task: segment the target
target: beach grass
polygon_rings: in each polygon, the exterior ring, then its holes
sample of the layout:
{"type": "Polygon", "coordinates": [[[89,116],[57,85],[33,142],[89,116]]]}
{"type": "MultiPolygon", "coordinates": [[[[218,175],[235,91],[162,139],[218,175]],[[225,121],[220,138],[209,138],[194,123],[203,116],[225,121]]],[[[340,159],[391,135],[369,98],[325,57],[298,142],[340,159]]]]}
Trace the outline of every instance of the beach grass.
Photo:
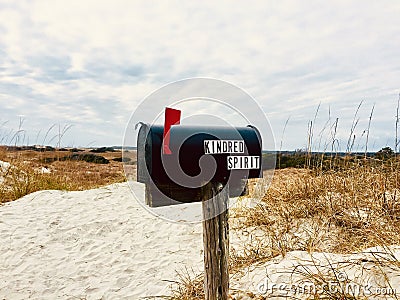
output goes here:
{"type": "MultiPolygon", "coordinates": [[[[296,169],[292,168],[277,170],[267,193],[256,207],[232,209],[230,213],[230,231],[247,235],[249,241],[239,247],[231,245],[230,252],[230,272],[231,276],[252,266],[264,263],[276,257],[285,257],[290,251],[305,251],[311,254],[320,252],[340,254],[357,253],[371,247],[379,246],[387,250],[389,245],[400,245],[400,184],[398,176],[400,160],[382,162],[364,160],[343,168],[342,161],[340,169],[323,171],[309,168],[296,169]]],[[[192,274],[186,273],[175,287],[173,299],[204,299],[201,274],[192,274]]],[[[400,271],[400,263],[388,250],[377,254],[375,260],[370,262],[378,269],[382,265],[389,265],[392,269],[400,271]],[[390,260],[384,257],[393,257],[390,260]]],[[[332,273],[308,274],[306,268],[303,274],[304,280],[313,280],[317,283],[337,281],[332,273]]],[[[363,299],[339,290],[336,294],[326,293],[312,295],[311,299],[363,299]]],[[[268,299],[264,296],[247,294],[247,297],[254,299],[268,299]]],[[[350,262],[356,265],[361,263],[362,259],[350,262]]],[[[386,274],[382,273],[380,277],[385,278],[386,274]]]]}
{"type": "Polygon", "coordinates": [[[31,193],[41,190],[65,190],[69,191],[90,189],[114,183],[125,181],[122,163],[111,159],[121,157],[121,152],[103,154],[111,160],[108,164],[100,164],[77,160],[61,160],[70,153],[63,151],[54,151],[40,152],[28,150],[7,150],[7,147],[0,147],[0,160],[9,163],[10,167],[5,170],[1,170],[2,174],[0,174],[3,179],[0,183],[0,203],[12,201],[31,193]],[[46,158],[51,158],[52,162],[46,162],[46,158]]]}

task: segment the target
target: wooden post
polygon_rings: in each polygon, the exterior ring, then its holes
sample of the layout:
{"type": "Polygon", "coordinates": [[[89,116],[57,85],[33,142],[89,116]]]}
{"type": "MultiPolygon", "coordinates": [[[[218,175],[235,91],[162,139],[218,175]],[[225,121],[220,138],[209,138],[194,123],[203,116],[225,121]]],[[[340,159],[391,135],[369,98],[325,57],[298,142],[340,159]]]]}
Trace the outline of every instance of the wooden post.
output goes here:
{"type": "Polygon", "coordinates": [[[222,192],[221,184],[209,182],[202,189],[203,225],[204,261],[205,270],[204,273],[204,288],[206,300],[227,300],[229,293],[229,274],[228,269],[229,247],[228,209],[229,193],[228,186],[222,192]],[[209,201],[206,200],[213,199],[209,201]]]}

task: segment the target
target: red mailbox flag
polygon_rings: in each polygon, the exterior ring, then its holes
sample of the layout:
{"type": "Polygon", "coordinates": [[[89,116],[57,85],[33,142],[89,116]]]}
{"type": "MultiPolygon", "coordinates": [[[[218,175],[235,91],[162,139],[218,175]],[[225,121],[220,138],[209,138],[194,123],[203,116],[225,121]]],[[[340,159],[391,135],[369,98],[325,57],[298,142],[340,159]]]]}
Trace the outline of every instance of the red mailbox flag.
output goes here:
{"type": "Polygon", "coordinates": [[[169,147],[170,137],[170,129],[172,125],[180,124],[181,111],[167,107],[166,106],[165,113],[165,119],[163,137],[163,154],[168,154],[166,155],[172,154],[172,153],[169,147]]]}

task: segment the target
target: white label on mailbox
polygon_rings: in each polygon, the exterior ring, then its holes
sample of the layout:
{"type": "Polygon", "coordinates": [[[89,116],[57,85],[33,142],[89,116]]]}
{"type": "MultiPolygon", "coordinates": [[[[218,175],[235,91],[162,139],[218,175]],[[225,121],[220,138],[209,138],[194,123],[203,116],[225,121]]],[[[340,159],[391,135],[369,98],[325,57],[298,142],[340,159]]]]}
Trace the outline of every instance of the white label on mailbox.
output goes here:
{"type": "Polygon", "coordinates": [[[240,153],[244,153],[244,141],[242,140],[204,140],[204,148],[205,154],[213,154],[240,153]]]}
{"type": "Polygon", "coordinates": [[[243,169],[260,169],[260,157],[258,156],[228,156],[227,159],[227,166],[228,170],[243,169]]]}

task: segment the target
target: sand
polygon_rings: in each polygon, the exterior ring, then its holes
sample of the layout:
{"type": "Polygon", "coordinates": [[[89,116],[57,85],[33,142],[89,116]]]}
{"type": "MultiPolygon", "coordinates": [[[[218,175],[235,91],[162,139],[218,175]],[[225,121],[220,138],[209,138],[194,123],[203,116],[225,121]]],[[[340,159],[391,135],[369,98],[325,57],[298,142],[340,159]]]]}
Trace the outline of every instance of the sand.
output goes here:
{"type": "Polygon", "coordinates": [[[6,162],[0,160],[0,184],[4,182],[4,176],[7,172],[11,166],[10,163],[6,162]]]}
{"type": "MultiPolygon", "coordinates": [[[[195,274],[201,273],[203,269],[202,238],[202,224],[182,224],[168,222],[149,213],[133,198],[127,183],[120,183],[97,189],[77,192],[43,191],[34,193],[0,207],[0,299],[160,299],[171,294],[171,286],[178,279],[177,272],[195,274]]],[[[251,295],[275,296],[283,299],[288,293],[279,289],[282,283],[286,288],[294,285],[299,288],[308,287],[306,274],[318,274],[328,280],[334,276],[332,270],[345,276],[345,280],[363,284],[370,283],[374,294],[367,298],[382,298],[376,289],[380,287],[392,288],[400,297],[400,267],[393,268],[393,261],[400,261],[400,247],[393,246],[386,249],[372,248],[359,253],[344,255],[325,253],[310,254],[303,251],[288,252],[285,257],[279,256],[266,263],[250,266],[231,276],[231,292],[235,299],[251,299],[251,295]],[[376,263],[379,259],[385,263],[379,269],[376,263]],[[388,276],[388,282],[384,280],[382,273],[388,276]],[[392,252],[391,256],[383,253],[392,252]]],[[[231,230],[231,246],[240,252],[247,239],[253,238],[231,230]]],[[[144,185],[133,182],[136,196],[144,197],[144,185]]],[[[173,206],[177,217],[185,214],[186,205],[173,206]]],[[[294,296],[306,299],[310,294],[297,292],[294,296]]]]}
{"type": "Polygon", "coordinates": [[[321,293],[323,289],[336,295],[344,292],[359,299],[393,299],[400,296],[400,269],[398,263],[400,259],[400,246],[383,247],[375,247],[356,253],[344,255],[320,252],[311,254],[305,251],[291,251],[285,257],[279,256],[265,263],[251,266],[242,270],[242,274],[237,274],[231,277],[231,289],[235,290],[236,299],[250,299],[247,295],[252,294],[275,299],[290,297],[297,299],[308,299],[315,292],[321,293]]]}
{"type": "MultiPolygon", "coordinates": [[[[177,278],[176,271],[184,271],[187,267],[197,273],[202,271],[202,253],[201,224],[191,225],[170,223],[155,217],[146,211],[134,200],[126,183],[121,183],[98,189],[78,192],[42,191],[34,193],[0,207],[0,299],[7,299],[98,299],[139,299],[170,294],[171,281],[177,278]]],[[[138,183],[138,189],[143,189],[142,185],[138,183]]]]}

